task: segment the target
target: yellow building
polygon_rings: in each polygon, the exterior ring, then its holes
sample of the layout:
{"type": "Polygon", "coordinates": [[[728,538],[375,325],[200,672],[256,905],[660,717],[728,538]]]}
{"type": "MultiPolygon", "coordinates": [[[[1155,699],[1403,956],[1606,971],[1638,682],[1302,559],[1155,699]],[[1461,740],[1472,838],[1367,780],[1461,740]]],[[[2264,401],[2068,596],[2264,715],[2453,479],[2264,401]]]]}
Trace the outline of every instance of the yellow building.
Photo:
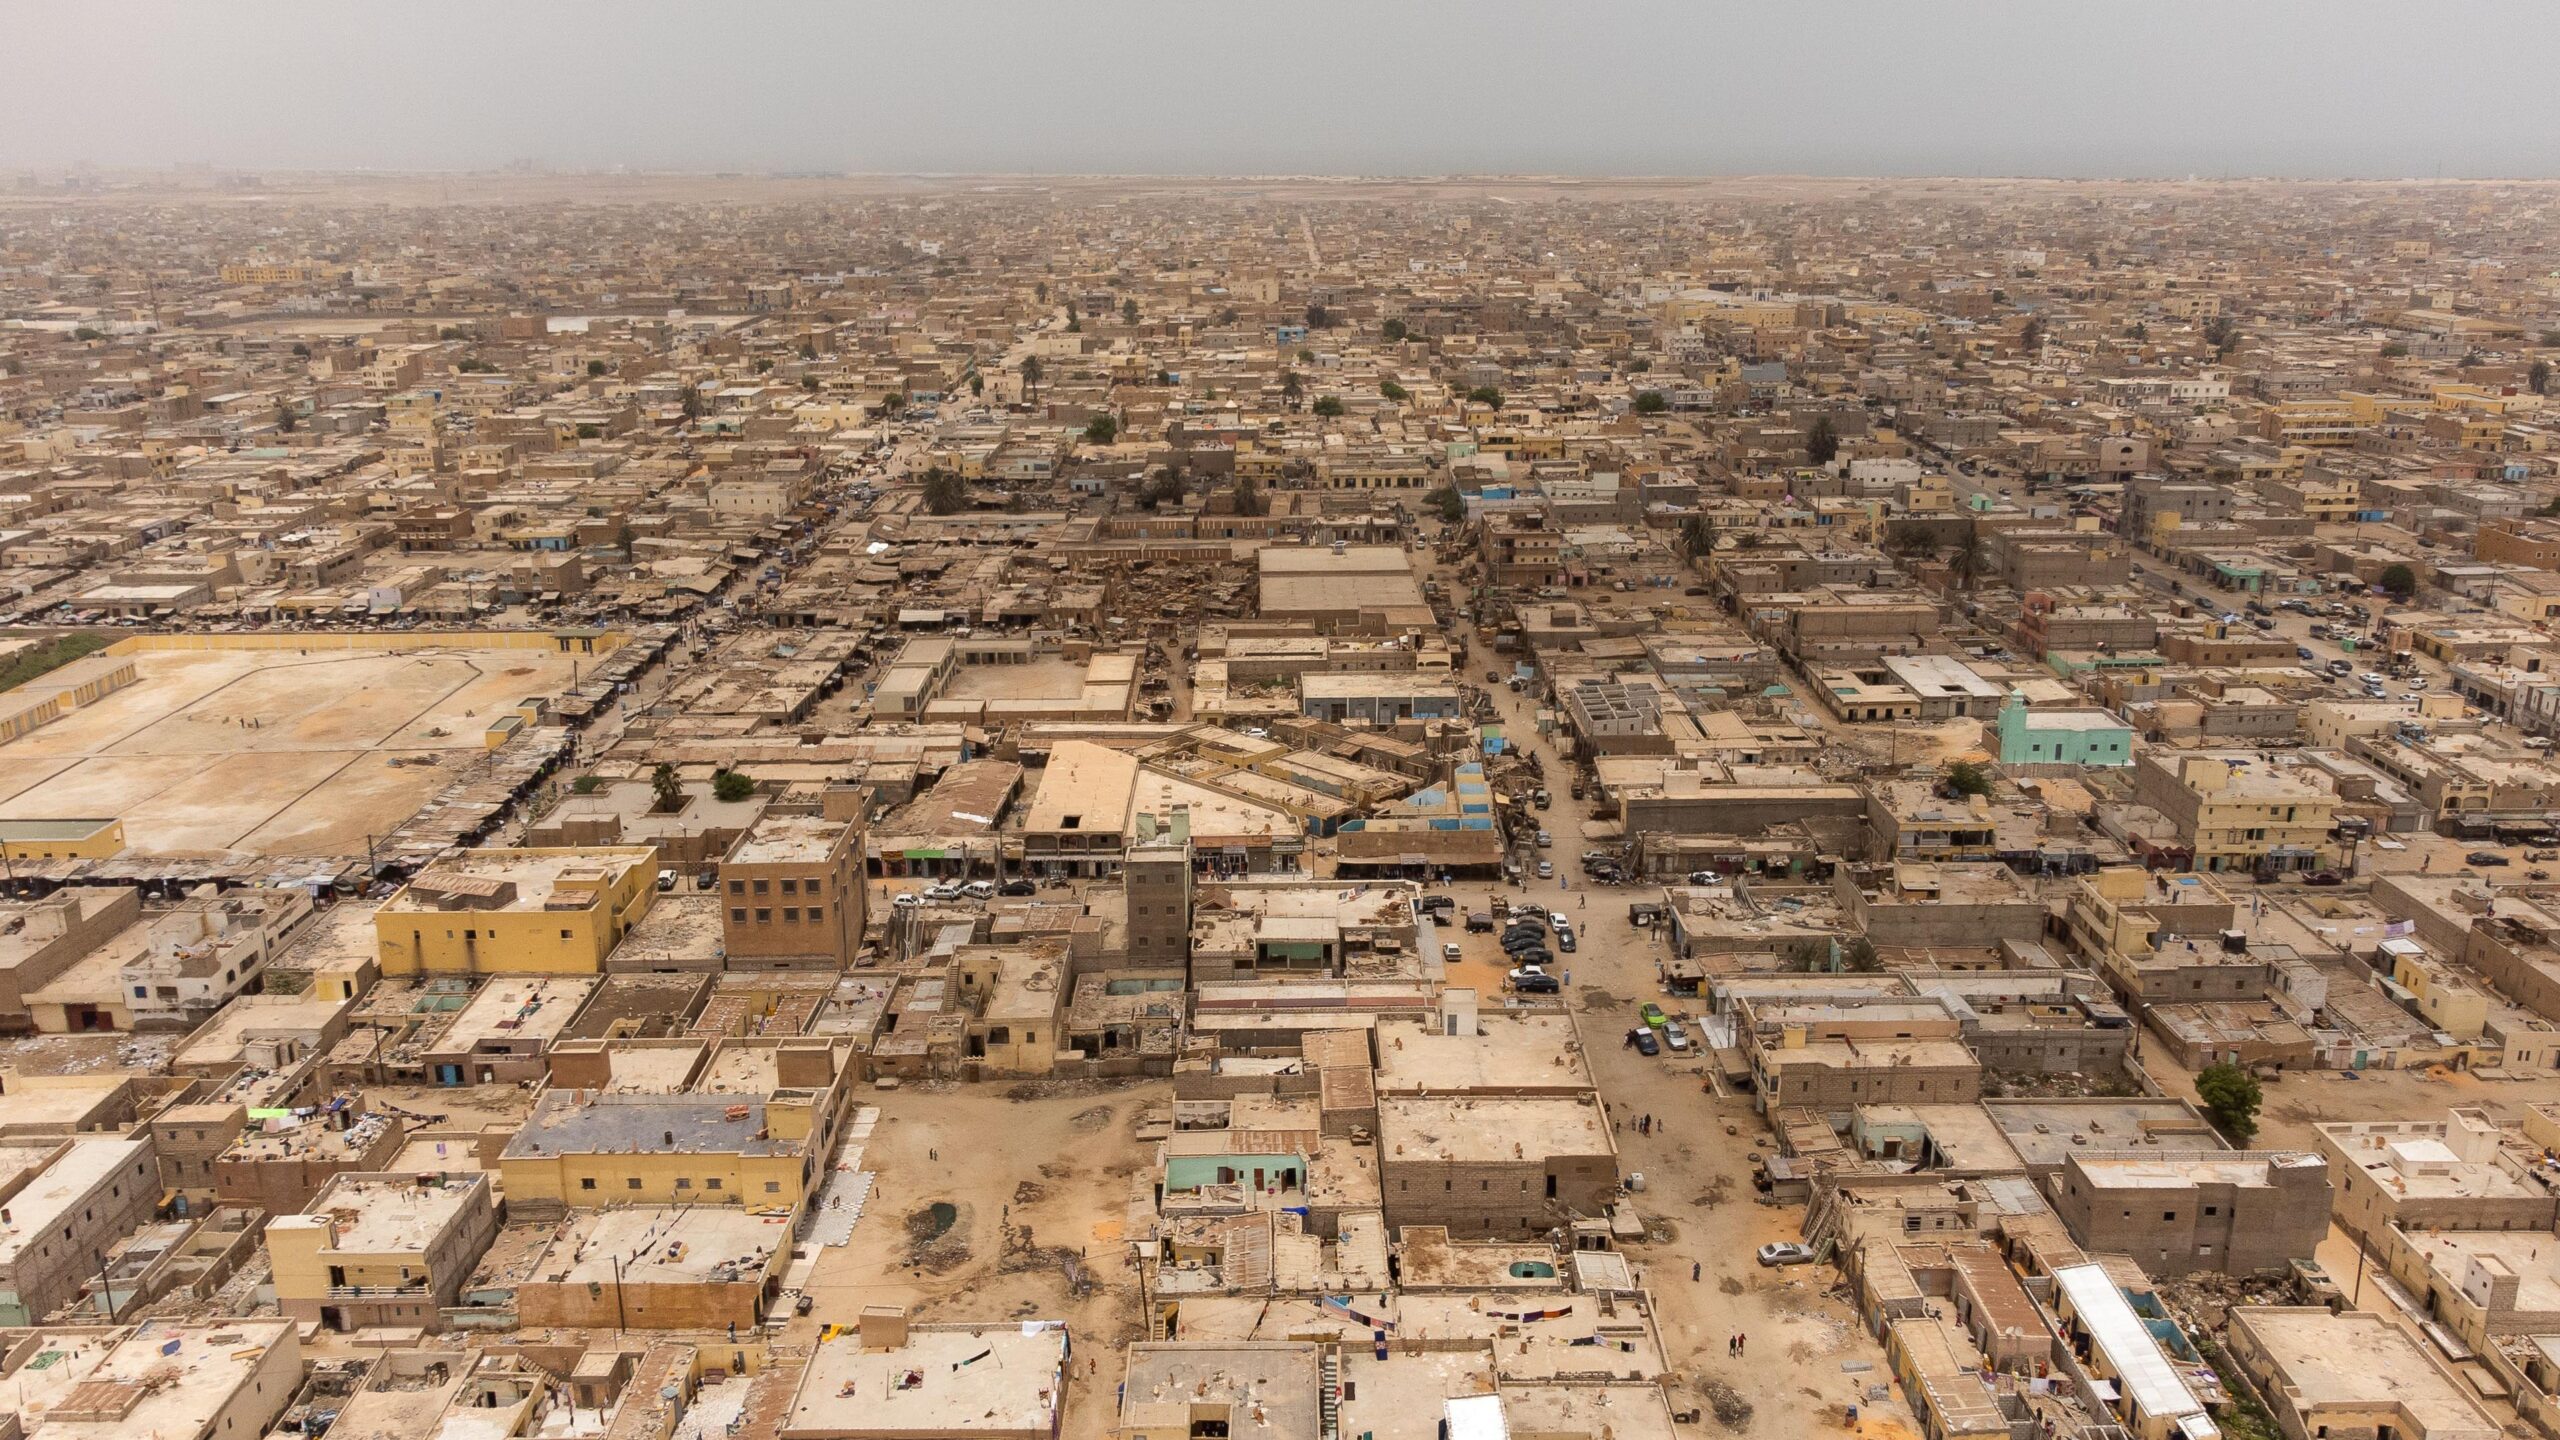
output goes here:
{"type": "Polygon", "coordinates": [[[2330,834],[2335,825],[2338,796],[2314,783],[2251,758],[2206,754],[2191,754],[2167,758],[2145,755],[2136,766],[2136,798],[2169,816],[2192,849],[2191,868],[2201,871],[2316,868],[2332,862],[2337,848],[2330,834]]]}
{"type": "Polygon", "coordinates": [[[2392,959],[2392,981],[2407,991],[2420,1014],[2438,1030],[2462,1040],[2477,1040],[2490,1018],[2488,995],[2453,972],[2449,966],[2409,942],[2399,942],[2385,953],[2392,959]]]}
{"type": "Polygon", "coordinates": [[[850,1053],[822,1041],[797,1039],[781,1042],[732,1042],[723,1046],[694,1088],[673,1093],[557,1087],[546,1091],[499,1159],[502,1184],[510,1206],[595,1208],[626,1205],[736,1205],[793,1212],[804,1201],[813,1175],[823,1180],[848,1092],[850,1053]]]}
{"type": "Polygon", "coordinates": [[[275,1217],[264,1233],[279,1308],[290,1319],[348,1330],[387,1325],[441,1331],[443,1309],[456,1303],[461,1288],[499,1228],[488,1176],[478,1173],[343,1173],[332,1176],[302,1214],[275,1217]]]}
{"type": "Polygon", "coordinates": [[[375,916],[382,973],[394,977],[434,974],[596,974],[625,933],[646,913],[655,894],[656,849],[648,846],[498,849],[471,852],[431,865],[383,905],[375,916]]]}
{"type": "Polygon", "coordinates": [[[126,848],[125,830],[119,819],[91,819],[0,819],[0,853],[12,862],[111,858],[126,848]]]}

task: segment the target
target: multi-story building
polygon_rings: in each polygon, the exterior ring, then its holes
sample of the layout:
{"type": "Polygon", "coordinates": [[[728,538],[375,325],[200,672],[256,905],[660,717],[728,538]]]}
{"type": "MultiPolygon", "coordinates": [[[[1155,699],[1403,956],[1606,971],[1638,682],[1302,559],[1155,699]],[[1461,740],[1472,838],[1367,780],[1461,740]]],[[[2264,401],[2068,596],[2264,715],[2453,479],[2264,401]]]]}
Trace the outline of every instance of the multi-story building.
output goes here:
{"type": "Polygon", "coordinates": [[[291,1319],[339,1330],[394,1327],[436,1331],[499,1227],[489,1176],[482,1173],[346,1173],[334,1176],[302,1213],[271,1218],[265,1234],[279,1308],[291,1319]]]}
{"type": "Polygon", "coordinates": [[[2310,1258],[2327,1233],[2332,1193],[2328,1162],[2309,1152],[2162,1153],[2126,1150],[2076,1152],[2048,1185],[2048,1199],[2084,1250],[2131,1256],[2150,1276],[2167,1277],[2204,1269],[2239,1274],[2284,1267],[2290,1261],[2310,1258]]]}
{"type": "Polygon", "coordinates": [[[545,849],[488,849],[465,852],[432,864],[381,905],[375,919],[384,976],[508,973],[597,974],[624,934],[647,910],[655,894],[656,851],[648,846],[545,849]]]}
{"type": "Polygon", "coordinates": [[[2166,816],[2190,851],[2193,869],[2210,872],[2319,869],[2336,861],[2339,851],[2333,835],[2340,798],[2296,769],[2267,763],[2253,753],[2148,754],[2138,759],[2134,768],[2135,798],[2166,816]]]}
{"type": "Polygon", "coordinates": [[[717,881],[723,908],[722,933],[727,969],[844,969],[855,963],[867,920],[863,864],[863,826],[858,822],[802,814],[765,815],[720,862],[717,881]]]}

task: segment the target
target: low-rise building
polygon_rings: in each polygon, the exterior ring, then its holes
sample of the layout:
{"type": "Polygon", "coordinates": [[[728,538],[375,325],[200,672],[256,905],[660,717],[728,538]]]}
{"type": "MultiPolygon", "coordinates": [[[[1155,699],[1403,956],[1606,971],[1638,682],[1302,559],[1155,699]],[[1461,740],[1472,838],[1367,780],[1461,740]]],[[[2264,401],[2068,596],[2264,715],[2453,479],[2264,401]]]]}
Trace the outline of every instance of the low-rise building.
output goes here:
{"type": "Polygon", "coordinates": [[[279,1306],[290,1319],[345,1331],[387,1326],[435,1332],[499,1227],[489,1177],[478,1173],[390,1174],[349,1172],[334,1176],[303,1213],[272,1218],[265,1236],[279,1306]]]}

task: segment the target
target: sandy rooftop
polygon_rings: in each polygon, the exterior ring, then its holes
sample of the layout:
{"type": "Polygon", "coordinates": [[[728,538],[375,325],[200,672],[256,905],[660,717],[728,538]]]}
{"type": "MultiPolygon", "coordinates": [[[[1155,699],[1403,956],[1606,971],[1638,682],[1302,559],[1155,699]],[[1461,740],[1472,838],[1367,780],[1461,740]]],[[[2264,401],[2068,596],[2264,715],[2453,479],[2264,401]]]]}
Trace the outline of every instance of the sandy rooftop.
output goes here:
{"type": "Polygon", "coordinates": [[[533,650],[431,650],[404,653],[306,654],[288,650],[136,653],[140,681],[0,748],[0,818],[121,817],[132,849],[164,855],[230,851],[286,857],[362,854],[366,835],[388,832],[482,752],[485,726],[521,699],[554,692],[568,682],[574,657],[533,650]],[[388,759],[434,756],[442,763],[390,765],[388,759]]]}

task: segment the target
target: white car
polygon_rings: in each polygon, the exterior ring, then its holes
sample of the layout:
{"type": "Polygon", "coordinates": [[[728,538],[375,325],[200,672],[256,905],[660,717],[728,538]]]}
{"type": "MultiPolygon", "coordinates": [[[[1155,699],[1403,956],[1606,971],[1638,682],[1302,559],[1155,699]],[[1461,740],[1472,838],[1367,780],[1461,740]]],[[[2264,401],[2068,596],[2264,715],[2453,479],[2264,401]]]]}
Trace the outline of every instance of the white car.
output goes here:
{"type": "Polygon", "coordinates": [[[1456,942],[1446,942],[1443,947],[1444,960],[1455,961],[1462,959],[1463,954],[1462,947],[1456,942]]]}
{"type": "Polygon", "coordinates": [[[974,880],[961,887],[963,894],[972,899],[985,900],[993,898],[996,893],[996,887],[992,882],[984,880],[974,880]]]}
{"type": "Polygon", "coordinates": [[[1562,912],[1549,912],[1549,919],[1551,926],[1559,930],[1570,928],[1572,923],[1570,917],[1562,912]]]}
{"type": "Polygon", "coordinates": [[[893,897],[892,904],[894,908],[919,908],[923,902],[918,895],[908,892],[900,892],[893,897]]]}
{"type": "Polygon", "coordinates": [[[945,881],[938,881],[928,885],[923,892],[924,899],[935,901],[948,901],[960,898],[963,892],[959,885],[945,881]]]}

